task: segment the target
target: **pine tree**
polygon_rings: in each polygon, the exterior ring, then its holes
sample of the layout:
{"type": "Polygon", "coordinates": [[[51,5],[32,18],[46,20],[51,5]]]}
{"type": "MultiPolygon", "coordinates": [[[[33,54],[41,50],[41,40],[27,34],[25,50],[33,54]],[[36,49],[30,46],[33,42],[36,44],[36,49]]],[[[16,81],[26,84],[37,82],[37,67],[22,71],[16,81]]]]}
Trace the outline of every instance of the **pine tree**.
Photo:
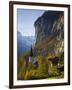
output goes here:
{"type": "Polygon", "coordinates": [[[32,58],[33,54],[32,45],[31,46],[30,55],[32,58]]]}

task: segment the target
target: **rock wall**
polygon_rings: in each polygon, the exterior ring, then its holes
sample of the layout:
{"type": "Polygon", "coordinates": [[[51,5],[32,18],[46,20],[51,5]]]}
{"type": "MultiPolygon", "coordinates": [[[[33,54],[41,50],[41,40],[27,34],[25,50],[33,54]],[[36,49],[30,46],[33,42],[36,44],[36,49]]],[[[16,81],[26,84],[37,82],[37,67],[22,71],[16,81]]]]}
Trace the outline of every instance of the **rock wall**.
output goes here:
{"type": "Polygon", "coordinates": [[[44,51],[50,53],[59,54],[57,53],[64,52],[64,12],[62,11],[47,11],[45,12],[44,13],[44,14],[36,20],[34,24],[35,28],[35,36],[36,38],[35,49],[37,52],[37,54],[40,49],[44,54],[44,51]]]}

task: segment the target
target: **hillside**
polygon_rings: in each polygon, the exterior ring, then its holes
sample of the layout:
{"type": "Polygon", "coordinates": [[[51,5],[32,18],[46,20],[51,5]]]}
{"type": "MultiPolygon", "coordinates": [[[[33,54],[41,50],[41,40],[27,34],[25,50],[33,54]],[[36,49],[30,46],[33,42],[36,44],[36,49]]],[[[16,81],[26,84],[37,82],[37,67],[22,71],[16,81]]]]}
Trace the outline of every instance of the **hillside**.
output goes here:
{"type": "Polygon", "coordinates": [[[22,36],[20,32],[17,32],[17,46],[18,50],[17,48],[18,52],[18,56],[21,55],[21,54],[26,52],[30,50],[31,46],[32,45],[33,45],[35,41],[35,37],[33,36],[22,36]]]}

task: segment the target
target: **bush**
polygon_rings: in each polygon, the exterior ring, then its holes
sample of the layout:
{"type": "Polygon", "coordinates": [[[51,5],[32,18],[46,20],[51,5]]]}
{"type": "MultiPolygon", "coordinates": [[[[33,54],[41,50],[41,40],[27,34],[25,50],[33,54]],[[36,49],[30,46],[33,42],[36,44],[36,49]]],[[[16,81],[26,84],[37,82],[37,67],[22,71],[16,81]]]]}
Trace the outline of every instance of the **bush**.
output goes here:
{"type": "Polygon", "coordinates": [[[49,76],[57,76],[58,74],[57,67],[55,66],[51,66],[51,63],[49,63],[48,72],[49,70],[49,76]]]}
{"type": "Polygon", "coordinates": [[[18,79],[22,79],[20,80],[24,79],[24,78],[26,71],[27,67],[26,69],[26,61],[23,55],[21,55],[18,59],[18,64],[17,71],[17,75],[18,79]]]}
{"type": "Polygon", "coordinates": [[[31,71],[27,71],[24,78],[26,80],[30,80],[37,79],[37,75],[36,77],[37,73],[37,70],[29,70],[31,71]]]}
{"type": "Polygon", "coordinates": [[[42,78],[43,77],[47,77],[48,75],[48,63],[46,59],[45,57],[44,59],[44,57],[40,55],[39,57],[38,55],[38,77],[42,78]]]}
{"type": "Polygon", "coordinates": [[[27,80],[31,79],[32,75],[30,71],[26,71],[26,73],[24,79],[27,80]]]}

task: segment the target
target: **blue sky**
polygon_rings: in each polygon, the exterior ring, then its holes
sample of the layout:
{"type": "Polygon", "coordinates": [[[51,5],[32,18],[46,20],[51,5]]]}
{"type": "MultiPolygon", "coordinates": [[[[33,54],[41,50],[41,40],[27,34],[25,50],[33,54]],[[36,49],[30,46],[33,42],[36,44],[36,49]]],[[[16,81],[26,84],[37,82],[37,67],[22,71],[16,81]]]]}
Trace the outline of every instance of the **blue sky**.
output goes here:
{"type": "Polygon", "coordinates": [[[17,28],[19,32],[22,32],[20,33],[24,36],[34,36],[35,35],[35,31],[34,24],[35,20],[45,12],[43,10],[39,10],[25,9],[17,9],[17,28]]]}

